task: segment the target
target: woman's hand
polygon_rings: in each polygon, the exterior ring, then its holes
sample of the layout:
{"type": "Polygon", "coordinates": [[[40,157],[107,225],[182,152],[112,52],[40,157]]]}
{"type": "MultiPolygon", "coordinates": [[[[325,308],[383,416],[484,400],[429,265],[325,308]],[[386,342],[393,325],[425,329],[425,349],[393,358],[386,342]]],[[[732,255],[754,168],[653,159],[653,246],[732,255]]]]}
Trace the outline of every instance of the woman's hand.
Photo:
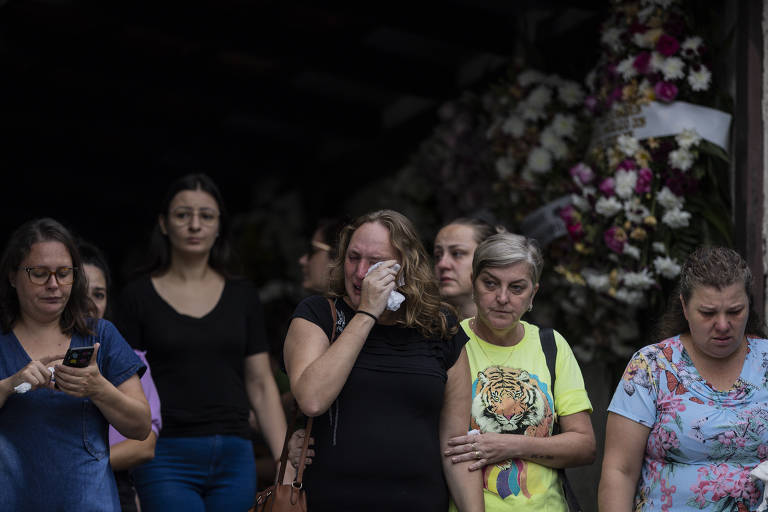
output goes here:
{"type": "Polygon", "coordinates": [[[519,440],[515,438],[524,436],[512,434],[480,433],[478,434],[469,434],[452,438],[448,441],[449,449],[445,450],[444,455],[450,458],[454,464],[468,461],[472,462],[468,469],[473,472],[487,465],[504,461],[512,457],[510,453],[510,443],[519,440]]]}
{"type": "Polygon", "coordinates": [[[70,395],[77,397],[90,397],[100,392],[103,388],[105,380],[101,374],[97,362],[97,356],[100,344],[95,342],[94,347],[94,351],[89,362],[88,366],[81,368],[66,366],[62,364],[56,365],[55,370],[56,385],[58,389],[70,395]]]}
{"type": "Polygon", "coordinates": [[[383,313],[386,307],[388,298],[390,294],[396,287],[396,282],[397,270],[393,267],[398,264],[396,260],[386,260],[378,267],[364,277],[361,287],[361,297],[358,309],[366,311],[373,314],[378,317],[383,313]]]}
{"type": "MultiPolygon", "coordinates": [[[[306,433],[305,429],[296,429],[293,433],[289,441],[289,447],[288,458],[293,466],[293,467],[298,468],[302,449],[306,433]]],[[[314,455],[314,450],[308,447],[305,459],[305,464],[309,466],[312,462],[312,458],[314,455]]],[[[309,442],[309,446],[314,445],[314,438],[310,437],[309,442]]]]}

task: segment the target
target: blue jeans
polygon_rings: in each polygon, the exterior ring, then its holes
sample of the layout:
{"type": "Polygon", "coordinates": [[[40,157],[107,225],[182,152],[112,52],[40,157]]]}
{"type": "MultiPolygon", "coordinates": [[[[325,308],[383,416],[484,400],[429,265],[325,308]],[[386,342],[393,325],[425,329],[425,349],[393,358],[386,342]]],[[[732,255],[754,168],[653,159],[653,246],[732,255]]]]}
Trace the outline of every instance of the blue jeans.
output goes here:
{"type": "Polygon", "coordinates": [[[134,469],[134,479],[143,512],[218,512],[245,511],[253,505],[256,488],[256,472],[251,441],[239,437],[216,435],[201,437],[161,437],[157,440],[155,459],[134,469]]]}

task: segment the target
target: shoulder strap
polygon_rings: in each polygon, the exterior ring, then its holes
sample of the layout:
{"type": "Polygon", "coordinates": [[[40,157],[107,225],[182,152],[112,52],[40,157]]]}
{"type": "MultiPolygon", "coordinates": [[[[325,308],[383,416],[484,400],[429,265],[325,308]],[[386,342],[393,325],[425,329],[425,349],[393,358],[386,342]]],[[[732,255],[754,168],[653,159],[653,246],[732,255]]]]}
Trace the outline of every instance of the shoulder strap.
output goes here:
{"type": "Polygon", "coordinates": [[[554,398],[554,390],[556,378],[556,366],[557,348],[554,336],[553,328],[541,328],[539,331],[540,343],[545,356],[548,370],[550,374],[552,393],[554,398]]]}
{"type": "Polygon", "coordinates": [[[338,317],[336,308],[334,300],[330,298],[327,298],[330,307],[332,318],[332,328],[330,340],[329,339],[330,343],[333,343],[335,339],[337,330],[336,327],[338,317]]]}

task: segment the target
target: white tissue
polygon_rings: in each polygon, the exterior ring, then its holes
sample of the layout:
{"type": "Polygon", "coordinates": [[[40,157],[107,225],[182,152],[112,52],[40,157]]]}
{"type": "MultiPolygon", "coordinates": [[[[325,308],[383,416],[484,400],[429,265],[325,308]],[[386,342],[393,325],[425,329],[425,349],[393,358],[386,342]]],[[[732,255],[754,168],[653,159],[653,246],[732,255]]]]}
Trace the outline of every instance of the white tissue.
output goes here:
{"type": "MultiPolygon", "coordinates": [[[[387,309],[391,311],[397,311],[402,303],[406,299],[403,295],[395,290],[393,290],[390,294],[387,301],[387,309]]],[[[369,267],[366,276],[372,271],[379,267],[384,262],[379,262],[369,267]]],[[[402,274],[397,281],[397,286],[402,286],[405,284],[402,274]]],[[[395,264],[392,268],[397,272],[401,268],[400,264],[395,264]]]]}
{"type": "MultiPolygon", "coordinates": [[[[26,382],[22,382],[22,383],[14,387],[15,393],[22,394],[28,392],[32,387],[30,383],[26,382]]],[[[51,373],[51,380],[54,381],[55,371],[53,367],[48,367],[48,369],[51,373]]]]}
{"type": "Polygon", "coordinates": [[[759,507],[756,512],[763,512],[768,510],[768,461],[766,461],[761,463],[750,472],[751,477],[756,480],[762,480],[765,485],[764,490],[763,498],[761,503],[759,507]]]}

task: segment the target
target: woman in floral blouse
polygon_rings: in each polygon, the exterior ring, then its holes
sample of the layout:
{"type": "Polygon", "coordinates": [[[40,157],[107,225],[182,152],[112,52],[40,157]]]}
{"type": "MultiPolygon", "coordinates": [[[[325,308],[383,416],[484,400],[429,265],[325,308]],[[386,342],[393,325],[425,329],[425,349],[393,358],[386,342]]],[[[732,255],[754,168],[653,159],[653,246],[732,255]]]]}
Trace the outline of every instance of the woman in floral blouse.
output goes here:
{"type": "Polygon", "coordinates": [[[755,510],[762,496],[762,483],[751,480],[748,472],[768,457],[768,344],[756,315],[750,313],[751,273],[745,261],[734,251],[726,248],[710,247],[695,250],[682,267],[679,286],[680,301],[672,301],[662,322],[660,342],[643,348],[632,357],[610,404],[599,496],[600,511],[740,511],[755,510]]]}

